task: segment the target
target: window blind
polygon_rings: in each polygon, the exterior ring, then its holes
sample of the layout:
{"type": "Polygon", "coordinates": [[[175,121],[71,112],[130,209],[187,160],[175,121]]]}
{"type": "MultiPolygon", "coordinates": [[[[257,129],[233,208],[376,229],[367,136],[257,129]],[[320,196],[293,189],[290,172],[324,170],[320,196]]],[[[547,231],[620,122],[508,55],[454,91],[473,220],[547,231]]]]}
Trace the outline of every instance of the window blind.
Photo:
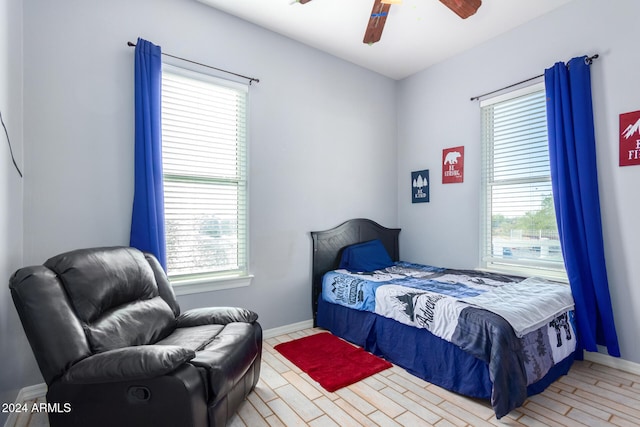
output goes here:
{"type": "Polygon", "coordinates": [[[247,272],[247,197],[246,106],[247,86],[221,81],[212,77],[164,65],[162,83],[162,140],[168,275],[173,279],[189,279],[205,275],[242,274],[247,272]]]}
{"type": "Polygon", "coordinates": [[[561,278],[565,274],[553,203],[548,148],[546,113],[546,98],[543,83],[481,102],[482,130],[482,172],[483,204],[481,247],[482,265],[488,269],[507,270],[530,275],[543,275],[561,278]]]}

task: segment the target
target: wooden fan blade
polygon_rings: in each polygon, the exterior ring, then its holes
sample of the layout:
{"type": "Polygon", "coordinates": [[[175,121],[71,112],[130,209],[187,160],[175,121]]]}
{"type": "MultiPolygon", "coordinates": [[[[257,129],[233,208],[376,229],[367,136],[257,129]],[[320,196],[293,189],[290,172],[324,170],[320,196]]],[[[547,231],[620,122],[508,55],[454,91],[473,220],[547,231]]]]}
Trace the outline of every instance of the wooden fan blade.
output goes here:
{"type": "Polygon", "coordinates": [[[475,14],[481,5],[483,0],[440,0],[443,4],[463,19],[465,19],[475,14]]]}
{"type": "Polygon", "coordinates": [[[374,0],[374,3],[369,21],[364,36],[363,43],[372,44],[379,41],[381,37],[391,5],[381,3],[381,0],[374,0]]]}
{"type": "Polygon", "coordinates": [[[312,0],[298,0],[299,3],[304,4],[308,3],[308,2],[312,0]]]}

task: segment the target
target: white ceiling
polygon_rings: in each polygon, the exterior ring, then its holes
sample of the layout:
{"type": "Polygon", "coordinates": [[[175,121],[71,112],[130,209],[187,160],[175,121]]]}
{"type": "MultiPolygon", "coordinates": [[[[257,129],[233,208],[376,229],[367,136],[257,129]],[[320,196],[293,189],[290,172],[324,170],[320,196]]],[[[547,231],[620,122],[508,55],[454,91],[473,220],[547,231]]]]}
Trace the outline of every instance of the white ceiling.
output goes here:
{"type": "Polygon", "coordinates": [[[478,12],[466,20],[460,18],[437,0],[403,0],[402,5],[392,5],[380,42],[366,46],[362,41],[374,0],[314,0],[302,5],[294,0],[197,0],[210,6],[301,42],[394,79],[401,79],[482,43],[573,0],[483,0],[478,12]]]}

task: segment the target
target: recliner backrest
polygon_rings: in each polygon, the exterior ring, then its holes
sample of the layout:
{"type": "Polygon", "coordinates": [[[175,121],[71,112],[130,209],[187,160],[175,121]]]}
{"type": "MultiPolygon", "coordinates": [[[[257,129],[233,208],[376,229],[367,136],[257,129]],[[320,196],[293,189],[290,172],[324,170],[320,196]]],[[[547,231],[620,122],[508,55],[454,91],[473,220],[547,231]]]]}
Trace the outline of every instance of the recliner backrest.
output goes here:
{"type": "Polygon", "coordinates": [[[12,278],[10,284],[14,300],[40,368],[47,383],[60,375],[74,363],[93,353],[134,345],[150,344],[165,337],[175,329],[176,318],[180,310],[166,276],[153,256],[130,247],[109,247],[77,250],[58,255],[46,261],[43,266],[29,267],[19,270],[12,278]]]}
{"type": "Polygon", "coordinates": [[[43,264],[56,273],[60,280],[78,317],[82,322],[93,352],[100,352],[127,346],[150,344],[168,335],[175,327],[175,316],[171,308],[160,296],[153,271],[143,253],[135,249],[126,247],[114,247],[95,249],[83,249],[59,255],[48,260],[43,264]]]}
{"type": "Polygon", "coordinates": [[[83,322],[92,323],[108,310],[136,300],[146,300],[159,295],[153,274],[142,253],[129,250],[128,248],[105,248],[97,250],[81,250],[70,252],[53,257],[46,261],[44,265],[56,273],[60,279],[74,307],[76,313],[83,322]]]}

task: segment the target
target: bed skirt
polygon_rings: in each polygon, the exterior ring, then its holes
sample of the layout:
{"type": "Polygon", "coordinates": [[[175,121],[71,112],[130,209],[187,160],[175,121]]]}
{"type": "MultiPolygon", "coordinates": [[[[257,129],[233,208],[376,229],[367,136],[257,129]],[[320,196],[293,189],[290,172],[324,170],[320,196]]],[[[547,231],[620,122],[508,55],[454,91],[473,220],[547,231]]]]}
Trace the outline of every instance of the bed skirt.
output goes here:
{"type": "MultiPolygon", "coordinates": [[[[317,320],[317,326],[328,330],[334,334],[364,348],[368,351],[386,359],[425,381],[466,396],[485,399],[490,399],[492,394],[492,385],[487,364],[450,343],[432,334],[427,330],[408,326],[391,319],[368,312],[355,310],[339,305],[326,302],[319,297],[317,320]]],[[[568,372],[574,360],[574,354],[552,367],[544,377],[527,387],[527,396],[540,393],[558,378],[568,372]]]]}

